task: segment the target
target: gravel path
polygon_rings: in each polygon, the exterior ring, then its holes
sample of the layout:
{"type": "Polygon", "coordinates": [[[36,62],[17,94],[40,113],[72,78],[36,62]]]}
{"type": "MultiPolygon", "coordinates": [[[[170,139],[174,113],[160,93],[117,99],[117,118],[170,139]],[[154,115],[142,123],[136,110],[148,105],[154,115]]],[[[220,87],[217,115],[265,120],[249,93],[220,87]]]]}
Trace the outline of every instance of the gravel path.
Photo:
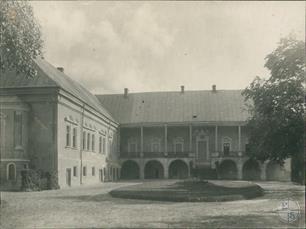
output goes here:
{"type": "Polygon", "coordinates": [[[0,228],[90,228],[96,227],[109,228],[127,227],[138,228],[167,228],[195,228],[193,227],[206,228],[252,227],[261,228],[282,227],[286,228],[291,227],[297,227],[304,228],[304,217],[300,217],[299,221],[292,224],[288,224],[281,221],[277,214],[276,210],[280,204],[280,202],[288,197],[299,202],[302,210],[302,215],[305,216],[304,191],[304,186],[295,185],[291,183],[273,182],[257,182],[266,190],[266,195],[262,197],[250,200],[211,203],[180,203],[138,200],[133,200],[113,198],[108,194],[110,190],[128,185],[137,184],[132,182],[128,183],[121,182],[119,183],[106,183],[99,185],[87,187],[26,193],[18,192],[1,192],[1,198],[2,202],[0,214],[0,228]]]}

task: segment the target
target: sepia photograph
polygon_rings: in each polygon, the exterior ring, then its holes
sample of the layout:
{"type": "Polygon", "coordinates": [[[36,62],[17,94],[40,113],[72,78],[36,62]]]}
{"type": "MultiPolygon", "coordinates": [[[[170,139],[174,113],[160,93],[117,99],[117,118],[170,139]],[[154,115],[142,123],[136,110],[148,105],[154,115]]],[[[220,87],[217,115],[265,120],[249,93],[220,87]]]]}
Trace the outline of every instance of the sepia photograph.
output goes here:
{"type": "Polygon", "coordinates": [[[305,228],[305,209],[306,101],[305,1],[119,1],[79,0],[63,1],[0,0],[0,229],[27,228],[259,228],[305,228]]]}

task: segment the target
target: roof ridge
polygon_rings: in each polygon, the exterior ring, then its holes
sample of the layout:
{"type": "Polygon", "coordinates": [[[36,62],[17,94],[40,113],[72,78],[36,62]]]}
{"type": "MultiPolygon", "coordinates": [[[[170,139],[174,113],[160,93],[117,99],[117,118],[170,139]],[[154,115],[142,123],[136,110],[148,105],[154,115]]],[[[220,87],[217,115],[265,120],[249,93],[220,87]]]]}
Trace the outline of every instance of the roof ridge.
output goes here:
{"type": "MultiPolygon", "coordinates": [[[[139,92],[130,92],[127,94],[150,94],[167,93],[181,93],[181,91],[177,90],[179,91],[155,91],[139,92]]],[[[217,92],[234,91],[242,91],[245,89],[219,89],[215,92],[219,93],[217,92]]],[[[212,90],[185,90],[184,93],[195,92],[212,92],[212,90]]],[[[108,94],[93,94],[97,96],[112,95],[123,95],[123,93],[110,93],[108,94]]]]}

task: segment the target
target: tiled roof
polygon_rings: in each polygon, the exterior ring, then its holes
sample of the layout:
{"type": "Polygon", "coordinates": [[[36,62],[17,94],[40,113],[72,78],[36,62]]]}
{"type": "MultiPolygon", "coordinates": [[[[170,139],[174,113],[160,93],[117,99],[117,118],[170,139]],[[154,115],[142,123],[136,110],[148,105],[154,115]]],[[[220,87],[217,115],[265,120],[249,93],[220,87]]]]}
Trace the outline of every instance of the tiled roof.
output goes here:
{"type": "Polygon", "coordinates": [[[0,88],[30,88],[57,87],[62,89],[66,91],[87,104],[110,119],[114,120],[110,114],[101,104],[97,98],[81,85],[70,78],[64,73],[60,71],[49,63],[43,59],[36,59],[37,69],[38,73],[35,77],[31,78],[27,77],[23,74],[16,74],[12,72],[0,74],[0,88]]]}
{"type": "Polygon", "coordinates": [[[218,90],[215,92],[202,90],[204,91],[185,91],[184,93],[176,92],[159,92],[137,93],[131,93],[125,98],[123,94],[101,95],[97,95],[103,106],[110,111],[115,118],[122,124],[151,123],[202,122],[242,122],[246,121],[249,115],[244,102],[244,98],[241,94],[242,90],[218,90]]]}

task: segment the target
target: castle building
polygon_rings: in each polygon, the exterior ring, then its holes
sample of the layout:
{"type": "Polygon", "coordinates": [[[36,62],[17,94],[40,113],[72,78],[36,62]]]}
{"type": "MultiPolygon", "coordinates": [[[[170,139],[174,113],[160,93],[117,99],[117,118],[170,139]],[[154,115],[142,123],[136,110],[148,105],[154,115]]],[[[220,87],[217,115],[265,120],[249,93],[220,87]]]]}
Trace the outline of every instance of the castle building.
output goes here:
{"type": "Polygon", "coordinates": [[[56,177],[61,188],[124,179],[135,179],[186,178],[192,176],[220,179],[290,180],[290,163],[288,162],[283,166],[270,162],[262,163],[248,158],[246,154],[248,141],[246,123],[249,116],[240,90],[217,90],[215,85],[209,91],[185,91],[183,85],[180,91],[168,92],[129,93],[127,88],[123,94],[101,95],[94,95],[66,75],[63,68],[56,68],[43,59],[36,60],[38,74],[32,78],[11,72],[0,73],[0,185],[20,187],[21,171],[31,168],[56,177]]]}

